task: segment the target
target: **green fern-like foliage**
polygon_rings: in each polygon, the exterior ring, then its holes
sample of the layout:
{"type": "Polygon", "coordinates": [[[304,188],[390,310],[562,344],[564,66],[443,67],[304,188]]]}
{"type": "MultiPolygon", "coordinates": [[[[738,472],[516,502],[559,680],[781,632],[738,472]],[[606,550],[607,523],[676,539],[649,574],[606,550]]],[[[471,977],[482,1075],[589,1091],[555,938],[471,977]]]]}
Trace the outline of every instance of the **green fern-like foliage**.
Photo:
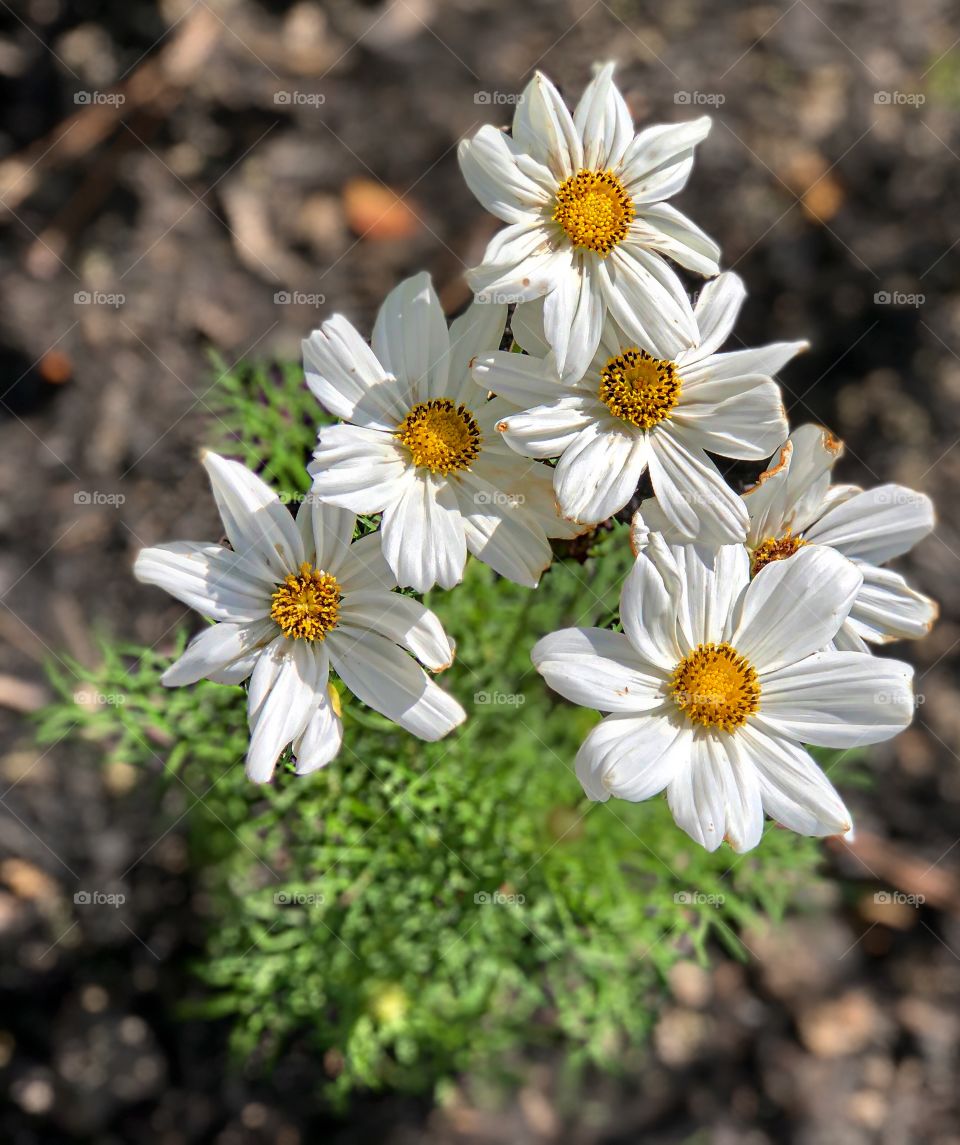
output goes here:
{"type": "Polygon", "coordinates": [[[230,368],[219,354],[211,354],[211,360],[216,373],[216,384],[207,403],[214,415],[210,425],[210,447],[243,462],[256,471],[279,492],[294,496],[307,492],[310,483],[305,467],[315,445],[318,427],[337,420],[328,416],[304,384],[302,368],[296,363],[261,366],[240,362],[230,368]]]}
{"type": "MultiPolygon", "coordinates": [[[[40,735],[52,743],[79,720],[79,734],[102,744],[106,757],[135,762],[159,776],[171,770],[199,797],[190,814],[192,858],[210,898],[214,921],[198,971],[210,987],[204,1012],[233,1017],[237,1052],[269,1065],[293,1037],[310,1040],[325,1063],[328,1096],[343,1099],[356,1087],[422,1089],[463,1068],[505,1070],[524,1047],[563,1041],[572,1059],[615,1067],[644,1036],[656,1014],[664,972],[680,957],[705,957],[712,939],[739,953],[742,928],[802,903],[817,875],[821,845],[770,825],[760,846],[747,856],[702,850],[676,827],[664,802],[590,804],[571,767],[578,745],[599,716],[557,700],[530,666],[529,649],[540,636],[568,624],[610,624],[631,558],[625,526],[616,526],[579,559],[561,555],[534,592],[499,579],[486,566],[471,561],[462,587],[427,599],[457,643],[458,659],[442,680],[471,713],[467,724],[436,745],[413,739],[342,691],[346,745],[325,771],[299,779],[283,767],[272,785],[254,788],[242,774],[247,738],[244,689],[205,684],[167,691],[158,678],[178,649],[108,648],[94,686],[105,695],[121,693],[125,702],[108,708],[73,707],[73,679],[58,677],[63,700],[44,713],[40,735]]],[[[313,434],[290,432],[290,426],[315,426],[318,412],[297,371],[245,371],[228,375],[217,432],[245,431],[233,452],[298,493],[313,434]]]]}

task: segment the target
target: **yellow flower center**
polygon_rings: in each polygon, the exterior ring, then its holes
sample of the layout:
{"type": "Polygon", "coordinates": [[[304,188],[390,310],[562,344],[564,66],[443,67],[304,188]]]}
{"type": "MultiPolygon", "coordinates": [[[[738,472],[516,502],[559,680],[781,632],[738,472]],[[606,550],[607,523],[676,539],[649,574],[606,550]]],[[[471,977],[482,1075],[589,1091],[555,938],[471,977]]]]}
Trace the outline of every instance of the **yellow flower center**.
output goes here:
{"type": "Polygon", "coordinates": [[[682,660],[675,670],[669,684],[671,695],[678,708],[693,722],[709,728],[716,728],[730,732],[743,725],[749,715],[757,711],[760,697],[760,687],[756,671],[733,647],[724,643],[700,644],[682,660]]]}
{"type": "Polygon", "coordinates": [[[480,452],[481,434],[473,415],[464,405],[455,406],[451,400],[443,398],[420,403],[413,407],[394,431],[401,443],[409,449],[415,466],[425,468],[442,475],[467,469],[480,452]]]}
{"type": "Polygon", "coordinates": [[[326,635],[338,622],[341,597],[340,587],[335,577],[311,566],[308,562],[302,562],[298,574],[290,574],[272,595],[270,615],[287,638],[324,641],[326,635]]]}
{"type": "Polygon", "coordinates": [[[682,383],[675,364],[671,361],[654,358],[644,350],[634,347],[624,351],[618,356],[609,359],[600,374],[599,396],[614,415],[642,429],[651,429],[669,416],[679,401],[682,383]]]}
{"type": "Polygon", "coordinates": [[[558,188],[553,218],[562,228],[575,246],[592,250],[604,257],[624,238],[635,215],[633,202],[620,180],[612,171],[582,170],[564,181],[558,188]]]}
{"type": "Polygon", "coordinates": [[[770,537],[761,542],[753,551],[751,570],[751,576],[755,576],[764,567],[771,562],[785,559],[794,555],[800,547],[808,543],[800,537],[793,535],[789,528],[782,537],[770,537]]]}

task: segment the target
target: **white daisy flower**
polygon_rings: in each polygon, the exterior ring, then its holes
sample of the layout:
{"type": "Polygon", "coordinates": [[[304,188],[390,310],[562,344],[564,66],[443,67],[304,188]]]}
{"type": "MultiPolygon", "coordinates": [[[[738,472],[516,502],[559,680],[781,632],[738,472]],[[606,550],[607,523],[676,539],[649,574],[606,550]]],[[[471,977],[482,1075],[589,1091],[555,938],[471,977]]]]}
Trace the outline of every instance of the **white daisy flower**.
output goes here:
{"type": "Polygon", "coordinates": [[[460,704],[428,678],[413,657],[435,672],[449,666],[455,652],[437,617],[418,602],[390,591],[397,586],[381,554],[378,534],[353,542],[355,515],[307,497],[294,519],[273,491],[241,464],[208,452],[203,459],[230,546],[179,541],[145,549],[137,556],[134,571],[140,581],[160,587],[217,623],[201,632],[161,678],[166,686],[186,685],[205,678],[224,684],[239,684],[249,677],[248,710],[251,738],[246,763],[247,776],[257,782],[269,781],[280,753],[291,743],[299,775],[324,766],[338,754],[342,739],[339,699],[327,680],[330,667],[359,699],[423,740],[439,740],[466,718],[460,704]]]}
{"type": "Polygon", "coordinates": [[[604,801],[613,796],[640,802],[664,790],[675,820],[696,842],[713,851],[725,837],[736,851],[750,850],[761,840],[764,812],[784,826],[806,835],[844,834],[851,829],[850,815],[834,788],[801,744],[847,748],[889,739],[909,724],[913,712],[912,669],[906,664],[851,652],[821,651],[833,638],[859,592],[862,576],[852,563],[824,546],[812,546],[751,580],[748,554],[742,544],[711,550],[698,546],[669,546],[653,534],[624,584],[619,607],[623,632],[572,627],[545,637],[535,645],[531,658],[550,686],[570,701],[609,713],[588,735],[576,758],[576,772],[589,798],[604,801]]]}
{"type": "MultiPolygon", "coordinates": [[[[796,429],[778,450],[774,461],[742,498],[750,520],[746,541],[753,576],[772,562],[789,558],[808,545],[829,546],[854,562],[864,582],[834,642],[837,648],[868,653],[870,644],[883,644],[901,639],[919,638],[928,633],[939,613],[935,601],[911,589],[900,574],[880,566],[912,549],[934,527],[935,517],[931,498],[900,485],[887,484],[866,491],[854,485],[830,485],[831,469],[843,452],[843,444],[822,427],[809,424],[796,429]]],[[[631,528],[635,552],[649,531],[661,532],[670,542],[680,539],[654,500],[642,502],[631,528]]]]}
{"type": "Polygon", "coordinates": [[[662,347],[648,353],[611,321],[606,323],[598,351],[583,378],[563,383],[534,311],[514,323],[515,336],[529,355],[501,352],[480,355],[472,371],[477,382],[525,409],[504,418],[497,427],[513,450],[533,458],[560,458],[552,476],[559,510],[565,517],[587,525],[603,521],[628,505],[647,469],[662,511],[686,541],[719,544],[744,540],[748,517],[740,498],[729,488],[706,451],[733,459],[764,460],[788,432],[779,386],[770,377],[807,345],[803,342],[776,343],[760,348],[717,353],[732,329],[746,292],[739,277],[728,271],[705,286],[697,301],[695,346],[672,356],[662,347]]]}
{"type": "Polygon", "coordinates": [[[692,169],[694,149],[710,131],[710,118],[650,127],[635,136],[630,112],[612,80],[614,65],[609,63],[599,69],[571,116],[554,85],[538,72],[517,102],[510,136],[488,124],[459,146],[459,160],[466,182],[483,207],[508,224],[488,245],[482,264],[468,273],[468,281],[481,299],[525,303],[546,295],[544,314],[547,336],[564,380],[583,375],[599,343],[605,315],[609,312],[636,342],[648,349],[659,345],[670,358],[695,341],[697,332],[686,291],[664,257],[706,277],[718,273],[719,246],[667,201],[683,188],[692,169]]]}
{"type": "Polygon", "coordinates": [[[449,589],[462,579],[468,550],[508,579],[534,587],[553,556],[547,536],[571,536],[577,533],[554,510],[550,470],[520,457],[504,445],[494,427],[511,408],[501,401],[487,401],[471,380],[470,363],[479,352],[499,347],[506,320],[506,306],[471,306],[449,329],[429,276],[423,272],[403,282],[387,296],[375,323],[371,349],[347,320],[337,314],[302,343],[307,383],[323,405],[346,423],[321,429],[311,469],[316,494],[326,502],[364,514],[382,513],[383,553],[399,584],[424,592],[436,584],[449,589]]]}

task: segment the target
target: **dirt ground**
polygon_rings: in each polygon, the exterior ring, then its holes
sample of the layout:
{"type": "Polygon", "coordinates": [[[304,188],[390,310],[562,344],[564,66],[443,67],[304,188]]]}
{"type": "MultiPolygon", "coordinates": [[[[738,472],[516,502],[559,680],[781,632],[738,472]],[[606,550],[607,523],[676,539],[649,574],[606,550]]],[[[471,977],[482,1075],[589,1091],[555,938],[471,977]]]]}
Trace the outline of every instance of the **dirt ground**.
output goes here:
{"type": "Polygon", "coordinates": [[[960,983],[958,608],[960,469],[960,230],[960,21],[950,0],[797,0],[766,4],[605,0],[312,2],[0,2],[0,944],[0,1081],[10,1098],[0,1113],[0,1137],[11,1142],[307,1143],[313,1140],[454,1143],[571,1141],[938,1145],[960,1142],[957,1089],[960,983]],[[464,1077],[446,1106],[384,1097],[360,1102],[352,1120],[338,1125],[313,1107],[310,1057],[294,1051],[268,1087],[225,1070],[225,1029],[171,1018],[172,1006],[191,986],[185,960],[201,949],[205,921],[194,905],[180,827],[158,842],[149,791],[65,743],[38,755],[23,717],[45,697],[43,662],[65,654],[93,664],[98,631],[161,646],[183,609],[144,607],[129,568],[138,547],[163,540],[220,535],[195,456],[211,428],[212,346],[227,360],[296,358],[301,337],[336,309],[367,327],[381,298],[403,273],[429,268],[451,312],[468,297],[460,272],[477,261],[495,226],[461,184],[455,144],[482,122],[508,122],[514,95],[539,66],[574,97],[604,58],[619,59],[621,84],[640,124],[710,112],[716,120],[680,205],[714,237],[752,292],[737,334],[745,344],[806,336],[814,347],[785,374],[792,421],[821,420],[848,443],[844,480],[897,481],[927,491],[939,506],[940,526],[902,565],[916,586],[942,601],[943,617],[927,641],[897,651],[917,666],[922,703],[914,728],[872,754],[873,789],[849,794],[862,842],[824,853],[839,881],[824,914],[749,937],[752,962],[679,967],[651,1046],[620,1080],[596,1077],[588,1101],[568,1107],[554,1059],[531,1060],[524,1086],[496,1108],[464,1077]],[[73,892],[93,875],[128,885],[137,930],[74,910],[73,892]],[[896,896],[925,895],[920,909],[896,896]]]}

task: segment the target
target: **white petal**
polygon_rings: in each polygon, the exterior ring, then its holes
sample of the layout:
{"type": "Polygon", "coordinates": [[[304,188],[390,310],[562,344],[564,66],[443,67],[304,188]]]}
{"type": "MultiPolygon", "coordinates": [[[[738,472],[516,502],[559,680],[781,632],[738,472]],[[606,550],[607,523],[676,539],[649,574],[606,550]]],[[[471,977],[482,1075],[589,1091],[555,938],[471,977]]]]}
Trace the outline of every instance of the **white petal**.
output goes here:
{"type": "Polygon", "coordinates": [[[723,641],[732,616],[750,579],[749,557],[744,545],[696,546],[688,544],[669,548],[683,586],[677,614],[681,630],[688,638],[689,647],[723,641]]]}
{"type": "Polygon", "coordinates": [[[485,304],[528,303],[543,296],[552,289],[562,276],[575,273],[573,248],[568,244],[556,246],[551,235],[541,221],[529,224],[515,224],[504,228],[489,242],[482,264],[467,271],[466,278],[478,302],[485,304]]]}
{"type": "MultiPolygon", "coordinates": [[[[461,475],[459,499],[468,549],[480,560],[489,565],[499,574],[519,584],[536,587],[542,574],[552,561],[552,551],[546,536],[536,519],[525,511],[521,495],[500,487],[486,478],[485,468],[482,464],[461,475]]],[[[521,473],[534,468],[536,463],[524,463],[518,458],[511,458],[518,476],[508,483],[514,487],[522,485],[521,473]]]]}
{"type": "Polygon", "coordinates": [[[833,638],[849,611],[862,583],[862,576],[855,565],[832,550],[821,546],[808,546],[799,550],[792,558],[767,564],[752,580],[744,595],[739,617],[732,618],[729,642],[762,674],[798,661],[826,646],[833,638]]]}
{"type": "Polygon", "coordinates": [[[570,540],[581,535],[586,531],[585,527],[562,517],[558,510],[553,485],[553,469],[544,465],[535,465],[525,478],[520,495],[522,510],[531,517],[548,538],[553,538],[570,540]]]}
{"type": "MultiPolygon", "coordinates": [[[[211,670],[206,678],[212,682],[227,686],[237,686],[241,684],[252,674],[260,654],[260,648],[248,655],[235,660],[221,668],[211,670]]],[[[271,634],[275,634],[277,628],[273,627],[271,634]]]]}
{"type": "Polygon", "coordinates": [[[560,509],[564,516],[585,524],[593,524],[603,521],[624,507],[634,494],[650,458],[647,436],[641,431],[615,426],[610,418],[606,423],[594,423],[585,428],[565,450],[554,472],[554,482],[560,509]]]}
{"type": "Polygon", "coordinates": [[[741,739],[735,734],[712,737],[707,741],[716,777],[724,793],[725,813],[725,838],[735,852],[742,853],[751,850],[759,843],[763,833],[764,819],[759,775],[741,739]]]}
{"type": "Polygon", "coordinates": [[[575,764],[577,775],[588,797],[595,801],[606,801],[611,795],[635,802],[643,801],[662,791],[686,765],[686,755],[689,750],[691,737],[689,730],[675,727],[661,715],[639,716],[616,714],[607,717],[590,732],[578,752],[575,764]]]}
{"type": "Polygon", "coordinates": [[[386,562],[382,549],[382,533],[378,530],[359,539],[350,546],[337,573],[337,578],[344,592],[364,591],[370,589],[378,589],[388,593],[397,587],[396,579],[386,562]]]}
{"type": "Polygon", "coordinates": [[[768,815],[783,826],[804,835],[823,836],[844,834],[851,828],[852,818],[836,791],[817,764],[804,749],[786,739],[769,735],[748,723],[736,732],[741,749],[747,753],[758,772],[763,806],[768,815]]]}
{"type": "Polygon", "coordinates": [[[633,137],[632,119],[624,100],[613,81],[614,63],[608,63],[601,67],[582,95],[574,114],[574,122],[582,141],[584,167],[593,170],[603,170],[617,167],[633,137]]]}
{"type": "Polygon", "coordinates": [[[661,706],[663,701],[664,674],[637,653],[624,634],[593,628],[567,628],[542,637],[531,650],[532,662],[551,688],[571,702],[605,712],[645,712],[661,706]]]}
{"type": "Polygon", "coordinates": [[[536,406],[564,395],[572,395],[575,391],[560,382],[552,360],[506,351],[481,354],[474,363],[473,374],[475,382],[513,404],[525,409],[536,406]]]}
{"type": "Polygon", "coordinates": [[[626,186],[637,205],[652,203],[671,197],[683,188],[692,169],[694,148],[710,132],[711,120],[705,116],[696,120],[678,124],[657,125],[646,129],[637,135],[624,154],[621,167],[626,186]]]}
{"type": "Polygon", "coordinates": [[[905,663],[851,652],[819,652],[772,672],[761,674],[761,700],[757,719],[773,734],[813,745],[831,747],[847,747],[879,742],[893,737],[910,724],[914,710],[912,683],[913,669],[905,663]]]}
{"type": "MultiPolygon", "coordinates": [[[[519,145],[500,130],[490,125],[483,125],[472,139],[461,142],[458,149],[458,158],[462,174],[469,188],[486,210],[508,223],[522,223],[548,205],[548,194],[544,185],[523,172],[517,160],[519,145]]],[[[548,180],[551,173],[543,167],[544,174],[548,180]]]]}
{"type": "Polygon", "coordinates": [[[285,639],[282,635],[278,635],[265,650],[265,654],[258,658],[258,668],[255,677],[251,679],[247,694],[248,715],[252,716],[262,708],[268,697],[287,656],[292,654],[297,642],[285,639]]]}
{"type": "Polygon", "coordinates": [[[921,638],[929,632],[938,615],[938,608],[935,601],[909,587],[901,575],[891,570],[858,563],[864,578],[864,583],[851,609],[847,623],[861,639],[879,643],[886,643],[892,640],[921,638]]]}
{"type": "Polygon", "coordinates": [[[454,645],[445,632],[437,616],[418,601],[394,592],[386,593],[378,588],[344,593],[341,609],[341,622],[354,629],[369,629],[385,637],[409,651],[431,670],[439,671],[449,667],[454,657],[454,645]]]}
{"type": "Polygon", "coordinates": [[[277,636],[277,627],[270,618],[247,624],[219,623],[204,629],[192,639],[184,652],[162,675],[161,683],[168,687],[188,685],[221,672],[241,661],[252,669],[258,650],[277,636]]]}
{"type": "Polygon", "coordinates": [[[143,583],[156,585],[197,611],[215,620],[243,623],[257,620],[269,614],[271,595],[282,576],[269,580],[251,577],[243,559],[222,546],[189,542],[174,542],[142,550],[137,556],[133,571],[136,578],[143,583]]]}
{"type": "Polygon", "coordinates": [[[693,352],[698,360],[716,353],[731,334],[746,296],[746,289],[741,278],[733,272],[728,271],[707,282],[699,291],[694,312],[699,331],[698,345],[693,352]]]}
{"type": "Polygon", "coordinates": [[[504,400],[495,394],[478,403],[474,402],[473,409],[474,417],[481,435],[482,449],[472,464],[482,463],[491,451],[498,457],[505,458],[509,464],[520,467],[524,466],[506,445],[497,429],[499,422],[506,416],[514,412],[516,408],[514,403],[504,400]]]}
{"type": "Polygon", "coordinates": [[[401,499],[384,512],[381,526],[383,554],[401,587],[409,587],[424,593],[437,584],[449,590],[462,579],[467,553],[463,523],[456,497],[447,480],[419,470],[401,499]]]}
{"type": "Polygon", "coordinates": [[[328,695],[321,690],[319,697],[319,701],[300,736],[293,743],[292,748],[295,761],[296,774],[301,775],[308,774],[325,766],[338,754],[342,745],[343,733],[342,721],[335,711],[328,695]]]}
{"type": "Polygon", "coordinates": [[[667,788],[667,801],[676,823],[696,842],[710,851],[716,850],[723,841],[726,824],[726,793],[714,766],[709,734],[691,735],[684,763],[667,788]]]}
{"type": "Polygon", "coordinates": [[[356,515],[352,511],[336,507],[323,501],[313,492],[309,492],[298,508],[296,522],[302,538],[304,549],[304,559],[313,565],[327,572],[335,574],[351,544],[356,524],[356,515]]]}
{"type": "Polygon", "coordinates": [[[706,233],[670,204],[662,202],[644,207],[630,228],[631,239],[665,255],[688,270],[707,276],[716,275],[719,270],[720,247],[706,233]]]}
{"type": "Polygon", "coordinates": [[[694,840],[712,851],[725,839],[738,854],[753,849],[763,834],[763,813],[759,777],[747,753],[732,734],[693,732],[687,759],[668,789],[668,801],[678,823],[694,840]]]}
{"type": "Polygon", "coordinates": [[[643,660],[657,666],[664,674],[671,673],[684,654],[678,639],[677,620],[680,603],[679,583],[673,576],[666,576],[654,553],[644,551],[639,553],[622,587],[620,601],[620,617],[626,637],[643,660]]]}
{"type": "Polygon", "coordinates": [[[582,377],[589,367],[599,344],[606,309],[600,281],[594,270],[595,256],[589,254],[575,260],[573,272],[559,276],[554,289],[545,296],[543,315],[545,335],[554,355],[561,381],[575,381],[582,377]]]}
{"type": "Polygon", "coordinates": [[[355,512],[368,514],[382,511],[401,497],[411,481],[412,469],[409,454],[391,433],[345,424],[322,427],[319,433],[314,459],[308,467],[313,480],[312,491],[316,498],[355,512]]]}
{"type": "Polygon", "coordinates": [[[550,170],[559,182],[584,166],[580,138],[572,118],[557,89],[542,73],[537,72],[522,94],[515,110],[512,128],[512,138],[517,144],[550,170]]]}
{"type": "Polygon", "coordinates": [[[252,675],[248,695],[248,712],[251,734],[246,763],[246,775],[255,782],[267,782],[272,775],[279,755],[304,729],[316,704],[318,691],[326,685],[327,661],[325,650],[318,650],[301,640],[288,640],[281,635],[260,654],[252,675]]]}
{"type": "Polygon", "coordinates": [[[871,648],[856,631],[851,621],[848,617],[840,627],[829,648],[839,651],[857,652],[863,654],[871,655],[871,648]]]}
{"type": "Polygon", "coordinates": [[[273,491],[259,478],[240,463],[228,460],[208,451],[203,459],[225,531],[235,552],[241,556],[251,555],[260,558],[278,582],[300,565],[304,558],[302,541],[292,516],[273,491]]]}
{"type": "Polygon", "coordinates": [[[374,633],[344,626],[333,630],[327,638],[333,666],[347,687],[362,701],[419,738],[431,741],[440,739],[466,718],[466,713],[457,701],[431,681],[415,661],[389,640],[374,633]]]}
{"type": "Polygon", "coordinates": [[[310,389],[325,408],[334,415],[363,426],[384,429],[392,428],[404,414],[401,389],[350,322],[341,315],[334,315],[302,342],[302,348],[306,380],[310,389]]]}
{"type": "MultiPolygon", "coordinates": [[[[718,383],[757,376],[771,377],[779,372],[787,362],[810,346],[806,341],[773,343],[765,346],[715,354],[702,358],[697,358],[696,364],[684,370],[684,378],[690,390],[704,383],[718,383]]],[[[705,389],[702,394],[698,388],[695,395],[702,401],[726,396],[726,392],[711,393],[705,389]]]]}
{"type": "Polygon", "coordinates": [[[804,529],[818,514],[828,487],[831,468],[842,453],[842,444],[827,430],[817,425],[804,425],[793,431],[772,463],[753,486],[742,494],[751,519],[749,538],[752,543],[779,536],[789,527],[796,533],[804,529]]]}
{"type": "Polygon", "coordinates": [[[503,337],[507,316],[507,306],[494,304],[479,304],[475,302],[469,305],[465,312],[452,322],[450,329],[449,392],[448,396],[455,404],[464,403],[471,409],[476,404],[478,396],[472,373],[473,366],[481,356],[498,352],[503,337]]]}
{"type": "MultiPolygon", "coordinates": [[[[672,414],[672,421],[686,431],[686,439],[715,454],[727,457],[750,460],[761,460],[769,456],[788,432],[788,424],[779,386],[773,381],[757,376],[739,378],[740,387],[737,393],[719,402],[702,399],[700,389],[694,390],[689,401],[683,393],[680,403],[672,414]]],[[[711,389],[709,382],[703,389],[711,389]]]]}
{"type": "Polygon", "coordinates": [[[829,485],[822,498],[817,516],[817,521],[829,510],[844,503],[863,492],[862,487],[851,484],[838,483],[829,485]]]}
{"type": "Polygon", "coordinates": [[[633,552],[638,553],[647,545],[653,534],[659,534],[668,545],[682,545],[685,539],[660,506],[655,497],[650,497],[641,502],[632,519],[630,541],[633,552]]]}
{"type": "Polygon", "coordinates": [[[650,435],[650,455],[649,464],[651,481],[662,511],[673,523],[678,532],[688,541],[709,544],[728,544],[742,541],[746,535],[748,519],[742,500],[726,484],[714,464],[699,447],[689,442],[682,427],[671,427],[665,430],[658,427],[650,435]]]}
{"type": "Polygon", "coordinates": [[[534,458],[548,459],[558,457],[572,447],[580,432],[595,424],[593,406],[578,395],[554,400],[548,404],[534,406],[522,412],[503,418],[496,427],[509,447],[517,453],[534,458]]]}
{"type": "Polygon", "coordinates": [[[511,330],[516,343],[528,354],[544,359],[550,352],[543,325],[543,297],[538,299],[518,305],[510,318],[511,330]]]}
{"type": "Polygon", "coordinates": [[[678,277],[660,256],[636,243],[624,242],[614,249],[600,268],[601,282],[609,313],[632,340],[659,358],[674,359],[682,351],[697,341],[696,323],[689,300],[678,277]]]}
{"type": "Polygon", "coordinates": [[[447,395],[450,343],[445,315],[428,274],[422,272],[403,281],[388,294],[378,313],[373,333],[372,346],[378,358],[395,377],[413,387],[413,398],[417,402],[447,395]]]}
{"type": "Polygon", "coordinates": [[[864,491],[831,508],[804,533],[810,541],[834,547],[847,556],[875,564],[881,564],[906,552],[931,531],[935,522],[933,506],[928,496],[898,485],[888,484],[864,491]]]}
{"type": "Polygon", "coordinates": [[[499,440],[485,446],[480,458],[474,463],[473,471],[501,493],[494,500],[511,513],[519,516],[547,537],[571,539],[581,534],[584,528],[566,520],[558,512],[553,485],[553,467],[520,459],[511,449],[504,447],[499,440]]]}
{"type": "MultiPolygon", "coordinates": [[[[482,281],[492,281],[526,263],[538,256],[550,252],[553,248],[547,241],[547,232],[542,220],[532,220],[527,222],[509,225],[496,232],[487,245],[482,264],[467,274],[474,290],[480,290],[482,281]],[[475,283],[472,278],[476,274],[480,281],[475,283]]],[[[489,298],[483,302],[490,303],[489,298]]]]}

